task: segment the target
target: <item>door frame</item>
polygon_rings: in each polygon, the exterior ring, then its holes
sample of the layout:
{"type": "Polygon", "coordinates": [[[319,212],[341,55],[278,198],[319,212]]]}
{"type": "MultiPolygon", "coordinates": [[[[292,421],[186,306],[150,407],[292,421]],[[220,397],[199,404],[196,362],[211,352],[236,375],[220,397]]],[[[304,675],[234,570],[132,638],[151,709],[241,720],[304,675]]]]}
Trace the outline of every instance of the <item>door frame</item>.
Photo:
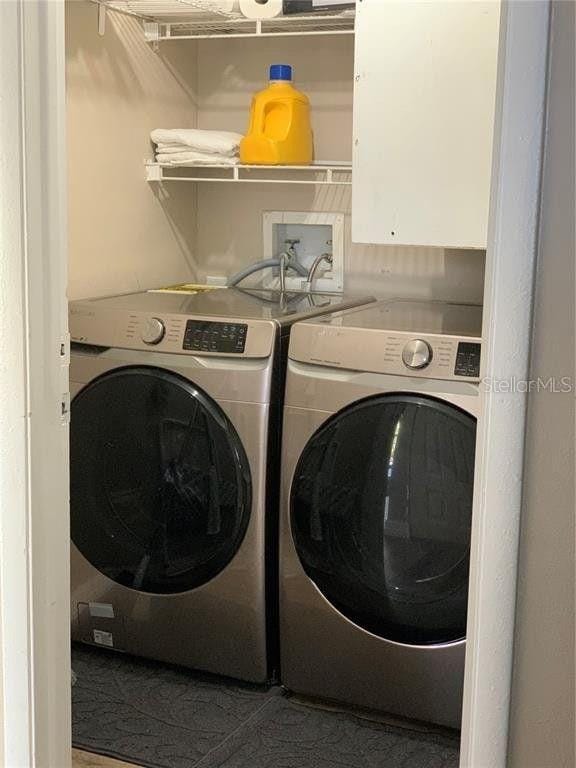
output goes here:
{"type": "Polygon", "coordinates": [[[0,632],[0,764],[9,768],[65,768],[70,765],[69,539],[68,504],[68,358],[66,287],[67,271],[64,0],[13,0],[0,3],[0,291],[0,632]]]}
{"type": "Polygon", "coordinates": [[[467,642],[460,763],[460,768],[505,768],[507,760],[520,521],[527,396],[526,388],[518,385],[528,380],[544,134],[550,5],[548,0],[507,1],[502,5],[488,241],[484,295],[482,380],[477,439],[468,613],[467,642]]]}
{"type": "MultiPolygon", "coordinates": [[[[68,360],[66,284],[65,59],[63,0],[16,0],[0,4],[0,142],[0,248],[0,324],[0,565],[0,763],[8,768],[65,768],[70,762],[69,572],[67,433],[67,370],[68,360]]],[[[470,584],[468,642],[460,766],[464,768],[505,768],[511,680],[526,394],[498,392],[494,383],[527,379],[538,216],[550,0],[504,1],[502,5],[500,52],[485,300],[483,376],[494,384],[483,389],[478,433],[474,524],[470,584]]]]}

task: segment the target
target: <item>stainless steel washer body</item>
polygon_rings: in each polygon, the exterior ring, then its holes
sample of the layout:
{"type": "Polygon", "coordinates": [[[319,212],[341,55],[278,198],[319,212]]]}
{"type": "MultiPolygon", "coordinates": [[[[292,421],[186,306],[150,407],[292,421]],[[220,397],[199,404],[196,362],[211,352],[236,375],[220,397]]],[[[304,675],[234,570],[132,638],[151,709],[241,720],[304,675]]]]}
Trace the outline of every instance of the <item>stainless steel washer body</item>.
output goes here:
{"type": "Polygon", "coordinates": [[[465,637],[476,418],[478,414],[481,307],[430,302],[392,301],[296,324],[291,335],[284,414],[280,548],[280,584],[281,674],[283,683],[293,691],[453,727],[460,726],[465,650],[465,637]]]}
{"type": "Polygon", "coordinates": [[[199,295],[144,293],[70,303],[70,325],[73,344],[70,369],[72,402],[71,439],[71,531],[72,639],[255,682],[268,680],[276,667],[275,554],[280,421],[285,357],[290,326],[295,319],[356,304],[361,300],[322,296],[279,296],[273,293],[221,290],[199,295]]]}

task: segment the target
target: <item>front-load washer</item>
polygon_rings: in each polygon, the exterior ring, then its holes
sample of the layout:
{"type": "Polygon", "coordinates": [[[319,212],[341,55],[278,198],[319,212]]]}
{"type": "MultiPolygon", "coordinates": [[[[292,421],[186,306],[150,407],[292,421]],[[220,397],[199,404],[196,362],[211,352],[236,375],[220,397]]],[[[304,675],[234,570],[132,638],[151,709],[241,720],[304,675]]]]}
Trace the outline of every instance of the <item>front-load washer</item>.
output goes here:
{"type": "Polygon", "coordinates": [[[341,296],[289,295],[228,289],[193,295],[150,292],[70,303],[70,325],[73,344],[71,359],[71,578],[73,639],[250,681],[267,681],[275,664],[274,587],[277,533],[275,525],[283,365],[290,325],[296,320],[362,302],[341,296]]]}
{"type": "Polygon", "coordinates": [[[280,618],[281,674],[284,685],[297,692],[453,727],[460,726],[463,683],[475,445],[481,342],[481,306],[395,300],[296,324],[291,333],[284,418],[280,560],[280,618]]]}

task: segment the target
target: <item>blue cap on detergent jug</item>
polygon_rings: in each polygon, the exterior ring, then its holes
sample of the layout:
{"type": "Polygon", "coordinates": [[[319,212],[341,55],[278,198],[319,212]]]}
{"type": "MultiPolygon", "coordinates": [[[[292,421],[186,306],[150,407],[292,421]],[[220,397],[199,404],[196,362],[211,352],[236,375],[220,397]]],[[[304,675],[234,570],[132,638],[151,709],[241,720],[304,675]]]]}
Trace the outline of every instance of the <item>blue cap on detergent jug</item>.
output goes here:
{"type": "Polygon", "coordinates": [[[271,81],[292,81],[292,68],[290,65],[282,64],[274,64],[270,66],[269,77],[271,81]]]}

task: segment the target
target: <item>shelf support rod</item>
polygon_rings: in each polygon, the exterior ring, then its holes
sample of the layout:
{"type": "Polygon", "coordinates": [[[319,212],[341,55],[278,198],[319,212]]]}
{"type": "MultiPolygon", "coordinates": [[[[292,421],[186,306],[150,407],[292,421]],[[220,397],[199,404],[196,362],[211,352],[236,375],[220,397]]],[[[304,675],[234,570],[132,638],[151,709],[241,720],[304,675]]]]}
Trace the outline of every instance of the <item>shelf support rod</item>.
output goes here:
{"type": "Polygon", "coordinates": [[[153,162],[145,161],[146,179],[148,181],[163,181],[163,167],[153,162]]]}
{"type": "MultiPolygon", "coordinates": [[[[160,36],[160,24],[155,22],[151,22],[143,21],[143,28],[144,36],[147,42],[151,42],[155,43],[159,40],[160,36]]],[[[169,25],[168,23],[166,33],[167,38],[170,34],[169,25]]]]}
{"type": "Polygon", "coordinates": [[[105,5],[98,3],[98,32],[99,36],[103,37],[105,35],[106,23],[107,9],[105,5]]]}

